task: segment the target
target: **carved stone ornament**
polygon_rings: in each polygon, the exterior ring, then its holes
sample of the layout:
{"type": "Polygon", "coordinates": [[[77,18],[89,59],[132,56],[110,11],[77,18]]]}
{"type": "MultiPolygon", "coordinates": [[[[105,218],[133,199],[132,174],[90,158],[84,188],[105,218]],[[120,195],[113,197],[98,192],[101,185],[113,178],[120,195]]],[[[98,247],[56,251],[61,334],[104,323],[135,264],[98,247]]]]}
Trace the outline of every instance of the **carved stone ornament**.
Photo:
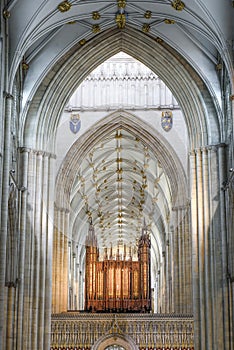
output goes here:
{"type": "Polygon", "coordinates": [[[222,70],[222,66],[223,68],[222,63],[218,63],[216,66],[216,70],[218,71],[222,70]]]}
{"type": "Polygon", "coordinates": [[[101,17],[100,13],[96,11],[92,13],[92,19],[95,20],[99,20],[101,17]]]}
{"type": "Polygon", "coordinates": [[[163,39],[159,38],[161,37],[156,37],[156,39],[155,39],[157,43],[161,43],[159,44],[163,43],[163,39]]]}
{"type": "Polygon", "coordinates": [[[126,15],[124,14],[119,13],[116,15],[116,19],[115,20],[119,29],[124,29],[126,24],[126,15]]]}
{"type": "Polygon", "coordinates": [[[61,12],[65,12],[69,10],[70,10],[71,6],[71,3],[70,5],[69,1],[66,0],[66,1],[61,2],[58,6],[58,10],[61,12]]]}
{"type": "Polygon", "coordinates": [[[175,24],[175,21],[170,19],[166,19],[163,21],[167,24],[175,24]]]}
{"type": "Polygon", "coordinates": [[[147,10],[144,15],[144,16],[146,19],[150,19],[152,15],[152,12],[148,10],[147,10]]]}
{"type": "Polygon", "coordinates": [[[29,65],[25,62],[27,61],[22,61],[22,68],[25,72],[26,71],[29,69],[29,65]]]}
{"type": "Polygon", "coordinates": [[[6,20],[7,19],[10,17],[10,12],[8,10],[4,10],[3,12],[3,16],[6,20]]]}
{"type": "Polygon", "coordinates": [[[182,11],[184,9],[185,5],[181,0],[174,0],[171,5],[172,5],[173,8],[178,11],[182,11]]]}
{"type": "Polygon", "coordinates": [[[101,30],[99,25],[97,24],[98,25],[93,25],[92,28],[92,32],[96,34],[100,32],[100,30],[101,30]]]}
{"type": "Polygon", "coordinates": [[[121,8],[125,8],[126,6],[126,0],[119,0],[117,1],[118,3],[118,7],[121,8]]]}
{"type": "Polygon", "coordinates": [[[79,42],[80,45],[82,46],[86,44],[86,39],[81,39],[79,42]]]}
{"type": "Polygon", "coordinates": [[[144,33],[148,33],[150,30],[150,25],[145,23],[144,25],[143,23],[142,30],[144,33]]]}

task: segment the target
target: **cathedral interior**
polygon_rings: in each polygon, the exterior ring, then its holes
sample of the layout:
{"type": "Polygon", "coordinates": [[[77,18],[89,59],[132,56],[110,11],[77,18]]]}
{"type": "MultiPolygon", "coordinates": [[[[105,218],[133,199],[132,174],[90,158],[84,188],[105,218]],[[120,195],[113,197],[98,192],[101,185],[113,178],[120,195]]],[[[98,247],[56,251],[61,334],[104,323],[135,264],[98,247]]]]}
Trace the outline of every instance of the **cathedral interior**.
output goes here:
{"type": "Polygon", "coordinates": [[[50,0],[1,0],[0,139],[0,224],[0,349],[11,350],[234,350],[234,142],[233,138],[234,102],[234,0],[146,0],[142,1],[50,0]]]}

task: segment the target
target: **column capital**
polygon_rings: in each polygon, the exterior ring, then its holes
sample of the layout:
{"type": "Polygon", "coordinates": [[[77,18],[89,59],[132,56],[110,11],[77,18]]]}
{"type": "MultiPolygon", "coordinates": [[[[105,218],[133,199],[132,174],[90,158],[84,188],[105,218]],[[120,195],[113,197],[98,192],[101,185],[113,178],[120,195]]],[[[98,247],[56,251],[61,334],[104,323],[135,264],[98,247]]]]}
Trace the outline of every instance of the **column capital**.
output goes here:
{"type": "Polygon", "coordinates": [[[38,150],[29,148],[24,146],[20,147],[18,147],[18,151],[21,153],[27,152],[28,153],[32,153],[36,155],[42,155],[43,157],[47,157],[51,158],[56,159],[56,155],[52,153],[42,150],[38,150]]]}
{"type": "Polygon", "coordinates": [[[227,147],[227,144],[223,143],[219,143],[217,144],[201,146],[200,148],[196,148],[189,151],[189,155],[191,156],[195,156],[196,154],[204,152],[211,151],[218,152],[216,151],[220,148],[224,148],[227,147]]]}
{"type": "Polygon", "coordinates": [[[14,99],[14,96],[8,92],[4,91],[3,93],[3,97],[5,97],[7,99],[14,99]]]}

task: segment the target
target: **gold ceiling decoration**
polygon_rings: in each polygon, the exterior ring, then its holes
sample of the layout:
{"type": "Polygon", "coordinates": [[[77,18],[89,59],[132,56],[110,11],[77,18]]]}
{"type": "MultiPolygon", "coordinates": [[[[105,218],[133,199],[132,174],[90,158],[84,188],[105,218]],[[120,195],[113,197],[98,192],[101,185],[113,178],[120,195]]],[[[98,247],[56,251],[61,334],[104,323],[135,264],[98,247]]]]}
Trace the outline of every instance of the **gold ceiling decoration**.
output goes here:
{"type": "Polygon", "coordinates": [[[80,45],[82,46],[86,44],[86,39],[81,39],[79,42],[80,45]]]}
{"type": "Polygon", "coordinates": [[[162,44],[163,43],[163,39],[159,38],[161,37],[156,37],[155,40],[157,43],[162,44]]]}
{"type": "Polygon", "coordinates": [[[148,10],[147,10],[144,15],[144,16],[146,19],[150,19],[152,16],[152,12],[148,10]]]}
{"type": "Polygon", "coordinates": [[[122,137],[121,130],[118,134],[118,131],[116,131],[115,139],[121,139],[122,137]]]}
{"type": "Polygon", "coordinates": [[[143,23],[142,30],[144,33],[148,33],[150,30],[150,25],[145,23],[144,25],[143,23]]]}
{"type": "Polygon", "coordinates": [[[92,32],[95,34],[99,33],[101,30],[99,25],[93,25],[92,28],[92,32]]]}
{"type": "Polygon", "coordinates": [[[126,1],[124,0],[117,0],[117,4],[119,9],[117,15],[116,13],[115,21],[119,29],[124,29],[126,24],[127,14],[125,13],[126,1]]]}
{"type": "Polygon", "coordinates": [[[125,8],[126,6],[126,0],[117,0],[118,7],[121,8],[125,8]]]}
{"type": "Polygon", "coordinates": [[[99,20],[101,17],[100,13],[97,11],[96,11],[92,13],[92,16],[93,20],[99,20]]]}
{"type": "Polygon", "coordinates": [[[166,19],[163,21],[167,24],[175,24],[175,21],[170,19],[166,19]]]}
{"type": "Polygon", "coordinates": [[[184,9],[185,5],[181,0],[175,0],[173,1],[172,1],[171,5],[174,9],[178,11],[182,11],[184,9]]]}
{"type": "Polygon", "coordinates": [[[4,10],[3,12],[3,16],[6,20],[7,19],[10,17],[10,12],[8,10],[4,10]]]}
{"type": "Polygon", "coordinates": [[[222,63],[218,63],[216,66],[216,70],[218,71],[222,70],[222,66],[223,68],[222,63]]]}
{"type": "Polygon", "coordinates": [[[124,29],[126,24],[126,15],[124,14],[117,14],[115,20],[119,29],[124,29]]]}
{"type": "Polygon", "coordinates": [[[29,69],[29,65],[26,63],[27,62],[23,60],[22,64],[22,68],[25,72],[26,71],[29,69]]]}
{"type": "Polygon", "coordinates": [[[61,2],[58,6],[58,10],[61,12],[65,12],[69,10],[70,10],[71,6],[73,6],[69,3],[70,2],[66,0],[66,1],[61,2]]]}

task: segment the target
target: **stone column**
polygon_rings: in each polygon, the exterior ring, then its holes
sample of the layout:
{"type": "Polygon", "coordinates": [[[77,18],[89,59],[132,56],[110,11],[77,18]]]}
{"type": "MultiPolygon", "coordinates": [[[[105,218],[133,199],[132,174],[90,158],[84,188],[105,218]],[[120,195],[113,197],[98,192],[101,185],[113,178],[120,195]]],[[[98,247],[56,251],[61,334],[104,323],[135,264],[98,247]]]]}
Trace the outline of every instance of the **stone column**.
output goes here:
{"type": "Polygon", "coordinates": [[[190,209],[190,205],[187,205],[184,215],[184,269],[184,275],[186,276],[185,281],[185,295],[184,312],[188,314],[192,314],[193,312],[193,307],[192,300],[193,296],[192,279],[192,256],[191,235],[191,226],[190,209]]]}
{"type": "Polygon", "coordinates": [[[162,290],[161,285],[161,274],[159,269],[157,273],[158,286],[158,290],[157,305],[157,312],[160,313],[162,312],[162,297],[161,293],[162,295],[161,290],[162,290]]]}
{"type": "Polygon", "coordinates": [[[69,211],[63,208],[55,208],[55,215],[56,221],[54,227],[54,243],[53,266],[53,297],[52,301],[53,307],[53,312],[56,313],[64,311],[67,311],[68,307],[68,249],[69,221],[69,211]]]}
{"type": "Polygon", "coordinates": [[[35,155],[36,166],[35,167],[35,198],[32,194],[31,198],[32,200],[31,204],[34,208],[35,212],[34,217],[31,223],[33,236],[34,238],[34,259],[28,262],[28,263],[32,270],[33,278],[31,282],[33,285],[33,301],[32,326],[32,331],[33,335],[32,340],[32,350],[36,350],[40,334],[38,334],[39,308],[39,295],[41,287],[40,284],[40,261],[41,239],[41,235],[42,213],[42,199],[41,195],[42,187],[42,161],[43,153],[38,151],[35,155]]]}
{"type": "Polygon", "coordinates": [[[166,312],[167,304],[167,289],[166,282],[167,284],[166,277],[166,251],[163,251],[162,254],[161,271],[161,275],[160,273],[161,279],[161,312],[164,313],[166,312]]]}
{"type": "Polygon", "coordinates": [[[3,113],[5,109],[5,116],[3,124],[3,154],[0,155],[3,160],[2,171],[1,204],[1,216],[0,220],[1,224],[1,233],[0,256],[0,303],[2,312],[0,314],[0,347],[3,346],[4,348],[5,338],[4,332],[5,326],[5,321],[7,317],[3,310],[6,302],[5,295],[5,280],[6,258],[6,248],[7,232],[8,210],[9,181],[10,161],[10,142],[11,132],[10,134],[11,120],[12,108],[13,96],[8,93],[4,93],[3,106],[3,113]]]}
{"type": "Polygon", "coordinates": [[[57,261],[57,257],[58,251],[57,247],[58,243],[58,218],[59,212],[58,214],[58,209],[55,205],[54,210],[54,225],[53,244],[53,260],[52,266],[53,264],[52,285],[52,313],[56,313],[57,312],[56,308],[57,304],[56,302],[57,298],[57,294],[58,292],[56,287],[57,285],[57,280],[58,276],[57,273],[58,267],[56,263],[57,261]]]}
{"type": "Polygon", "coordinates": [[[26,229],[27,223],[26,219],[27,215],[27,205],[28,189],[27,191],[28,183],[28,179],[27,174],[28,170],[29,154],[30,150],[25,148],[21,148],[19,154],[19,166],[21,170],[21,178],[20,180],[21,186],[25,190],[20,194],[19,203],[19,240],[20,238],[19,247],[19,268],[18,291],[18,303],[16,319],[16,341],[18,348],[23,348],[23,326],[24,304],[24,285],[25,263],[25,257],[26,235],[26,229]]]}
{"type": "Polygon", "coordinates": [[[172,240],[173,252],[172,256],[173,270],[172,280],[173,284],[173,290],[174,308],[174,312],[179,313],[179,308],[180,288],[180,284],[179,265],[179,244],[178,246],[179,238],[179,229],[177,224],[178,220],[177,214],[176,216],[176,224],[173,230],[172,240]]]}
{"type": "Polygon", "coordinates": [[[54,175],[54,165],[56,157],[52,154],[47,154],[46,157],[48,157],[48,169],[47,166],[47,161],[45,164],[46,168],[45,175],[47,174],[47,183],[44,179],[44,191],[46,200],[45,205],[43,212],[43,218],[45,218],[44,222],[43,229],[45,228],[45,244],[46,250],[44,259],[45,267],[45,276],[44,299],[44,340],[44,349],[49,349],[50,344],[51,324],[52,298],[52,273],[53,251],[53,238],[54,216],[54,186],[55,182],[54,175]]]}
{"type": "Polygon", "coordinates": [[[234,323],[234,253],[233,255],[234,249],[234,234],[233,230],[234,224],[234,168],[229,169],[229,176],[223,187],[224,192],[225,196],[226,218],[227,224],[227,267],[228,289],[229,303],[230,335],[230,339],[232,346],[234,343],[234,329],[233,331],[234,323]]]}
{"type": "Polygon", "coordinates": [[[51,222],[53,222],[53,212],[50,205],[53,201],[53,185],[54,181],[53,176],[53,156],[44,152],[29,150],[22,147],[19,151],[19,165],[21,177],[21,188],[26,190],[21,192],[20,201],[20,244],[18,298],[18,306],[16,322],[17,348],[28,350],[41,348],[48,349],[50,341],[51,295],[52,276],[51,272],[52,268],[52,237],[51,222]]]}
{"type": "Polygon", "coordinates": [[[230,305],[229,306],[228,285],[228,278],[227,273],[228,269],[228,263],[227,256],[228,258],[227,241],[227,226],[225,212],[226,212],[224,191],[223,190],[223,185],[227,179],[227,170],[226,151],[226,147],[223,143],[218,146],[218,155],[219,177],[219,185],[220,207],[220,220],[221,244],[222,250],[221,248],[222,260],[222,294],[223,316],[223,329],[224,345],[224,349],[230,349],[230,321],[229,317],[230,317],[229,311],[230,305]]]}
{"type": "Polygon", "coordinates": [[[225,210],[224,197],[221,189],[226,169],[225,152],[225,148],[222,144],[215,147],[211,147],[198,149],[190,156],[191,166],[191,203],[192,245],[193,289],[194,324],[195,344],[196,350],[215,349],[229,349],[229,329],[227,279],[227,251],[225,210]]]}
{"type": "Polygon", "coordinates": [[[165,265],[166,273],[165,282],[166,290],[166,294],[165,309],[166,313],[170,313],[171,311],[171,301],[170,284],[170,275],[171,277],[170,264],[171,260],[170,259],[170,251],[169,240],[166,241],[165,257],[165,261],[166,267],[165,265]]]}
{"type": "Polygon", "coordinates": [[[189,217],[188,212],[189,208],[187,204],[183,206],[173,207],[174,217],[174,227],[171,233],[171,257],[173,269],[172,271],[173,289],[173,306],[172,311],[178,313],[187,313],[192,307],[192,292],[191,269],[191,253],[190,242],[188,238],[191,234],[190,230],[189,217]]]}
{"type": "Polygon", "coordinates": [[[200,350],[199,342],[200,330],[200,313],[199,283],[198,251],[197,218],[197,183],[196,160],[196,156],[195,152],[190,154],[190,170],[191,192],[191,215],[192,221],[191,225],[192,247],[192,266],[193,270],[192,274],[193,282],[193,303],[194,313],[193,311],[194,317],[194,334],[196,334],[194,341],[194,346],[196,350],[200,350]]]}

